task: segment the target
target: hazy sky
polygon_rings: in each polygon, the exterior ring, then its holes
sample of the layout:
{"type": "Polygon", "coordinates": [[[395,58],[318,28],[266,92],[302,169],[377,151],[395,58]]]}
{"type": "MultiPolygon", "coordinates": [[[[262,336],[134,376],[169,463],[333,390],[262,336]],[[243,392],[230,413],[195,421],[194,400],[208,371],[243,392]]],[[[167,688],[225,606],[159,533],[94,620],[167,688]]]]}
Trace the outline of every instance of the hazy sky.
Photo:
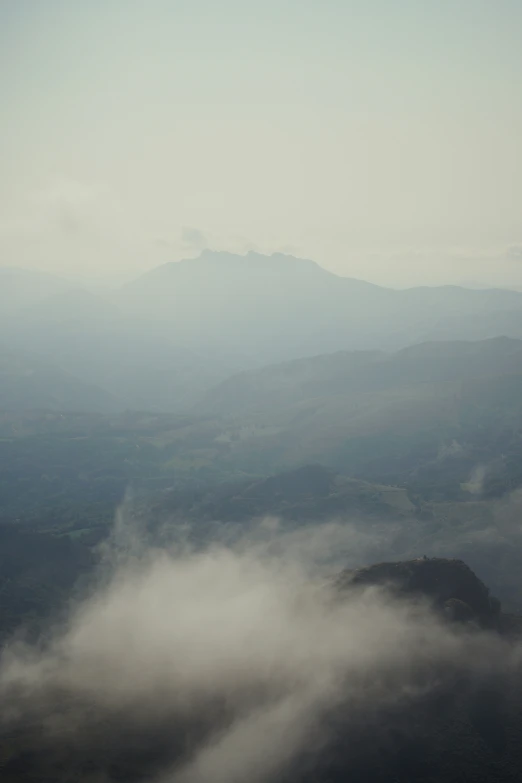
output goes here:
{"type": "Polygon", "coordinates": [[[334,271],[392,285],[444,282],[522,286],[522,2],[518,0],[86,0],[0,0],[0,83],[3,111],[0,126],[0,262],[76,275],[118,277],[199,252],[200,248],[280,250],[311,257],[334,271]]]}

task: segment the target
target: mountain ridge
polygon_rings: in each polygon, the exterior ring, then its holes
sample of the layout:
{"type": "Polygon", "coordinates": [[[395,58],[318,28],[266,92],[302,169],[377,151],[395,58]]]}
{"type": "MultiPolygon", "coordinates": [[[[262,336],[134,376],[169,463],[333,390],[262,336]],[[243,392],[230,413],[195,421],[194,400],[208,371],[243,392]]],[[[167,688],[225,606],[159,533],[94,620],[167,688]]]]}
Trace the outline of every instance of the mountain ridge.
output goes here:
{"type": "Polygon", "coordinates": [[[180,268],[184,270],[190,269],[195,270],[197,266],[209,265],[215,268],[220,264],[224,267],[246,269],[256,268],[268,271],[281,271],[280,267],[284,265],[288,268],[313,270],[331,278],[341,281],[345,281],[367,287],[397,293],[417,292],[429,294],[434,291],[453,293],[468,292],[475,293],[478,299],[487,294],[510,294],[513,301],[519,301],[522,307],[522,292],[500,287],[473,288],[455,284],[409,286],[402,288],[394,288],[347,275],[342,275],[330,270],[311,259],[299,257],[290,254],[277,252],[270,254],[264,254],[252,251],[242,254],[206,249],[199,256],[183,258],[178,261],[172,261],[164,263],[144,272],[133,280],[126,283],[122,288],[127,288],[142,280],[162,273],[173,272],[180,268]]]}
{"type": "Polygon", "coordinates": [[[397,386],[405,386],[408,381],[420,385],[428,380],[440,382],[466,377],[470,371],[480,376],[487,376],[508,369],[522,373],[522,340],[503,336],[480,341],[428,341],[392,352],[378,351],[341,351],[302,358],[270,365],[256,370],[244,371],[228,378],[206,393],[199,409],[207,412],[232,413],[267,408],[274,404],[274,398],[269,396],[263,404],[262,394],[280,390],[289,403],[326,394],[333,396],[348,391],[373,391],[373,379],[389,377],[389,382],[397,386]],[[517,367],[512,366],[513,361],[519,362],[517,367]]]}
{"type": "Polygon", "coordinates": [[[278,253],[268,256],[253,252],[243,256],[204,250],[200,257],[161,265],[116,290],[102,295],[51,277],[51,289],[41,286],[38,274],[27,271],[14,274],[22,282],[0,292],[7,304],[0,314],[3,341],[13,350],[27,351],[87,382],[102,388],[124,402],[126,407],[159,411],[187,411],[220,382],[236,374],[292,360],[352,351],[396,351],[425,341],[488,338],[501,336],[522,337],[522,293],[498,289],[476,290],[456,286],[394,290],[353,278],[341,277],[312,261],[278,253]]]}
{"type": "Polygon", "coordinates": [[[503,289],[468,289],[458,286],[416,287],[401,290],[384,287],[355,278],[340,276],[311,261],[282,254],[267,256],[256,253],[243,255],[205,251],[199,257],[166,264],[151,270],[120,289],[115,300],[123,309],[146,316],[176,330],[184,329],[188,340],[212,343],[218,352],[225,345],[232,346],[258,365],[340,350],[396,350],[411,344],[436,338],[441,331],[451,330],[446,339],[473,339],[474,331],[481,337],[492,337],[504,333],[522,337],[522,293],[503,289]],[[505,331],[499,332],[492,317],[489,322],[488,333],[484,334],[483,318],[500,310],[512,312],[511,320],[505,321],[505,331]]]}

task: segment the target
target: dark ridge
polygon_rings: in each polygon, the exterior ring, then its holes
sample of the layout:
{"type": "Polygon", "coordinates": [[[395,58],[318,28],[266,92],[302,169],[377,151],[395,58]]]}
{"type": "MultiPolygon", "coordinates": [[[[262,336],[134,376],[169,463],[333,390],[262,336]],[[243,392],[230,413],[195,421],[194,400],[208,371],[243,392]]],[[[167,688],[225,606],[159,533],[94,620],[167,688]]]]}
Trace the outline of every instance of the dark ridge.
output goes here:
{"type": "Polygon", "coordinates": [[[360,586],[381,585],[390,588],[392,591],[416,597],[425,597],[431,602],[434,608],[444,610],[449,619],[462,620],[472,619],[487,627],[497,626],[501,611],[500,601],[490,595],[489,589],[463,561],[458,559],[434,558],[421,557],[417,559],[399,562],[383,562],[352,571],[344,571],[338,579],[338,584],[341,589],[360,586]]]}

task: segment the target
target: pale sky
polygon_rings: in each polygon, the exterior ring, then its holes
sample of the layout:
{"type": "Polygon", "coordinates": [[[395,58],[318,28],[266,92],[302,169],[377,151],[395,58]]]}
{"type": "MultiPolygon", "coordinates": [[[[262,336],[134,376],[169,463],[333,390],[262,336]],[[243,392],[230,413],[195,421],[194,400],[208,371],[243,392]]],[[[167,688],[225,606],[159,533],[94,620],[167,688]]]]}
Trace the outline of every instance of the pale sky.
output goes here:
{"type": "Polygon", "coordinates": [[[196,254],[204,247],[232,250],[284,251],[311,258],[335,272],[395,286],[442,283],[522,285],[522,1],[513,0],[0,0],[0,86],[3,110],[0,125],[0,265],[15,265],[82,277],[123,279],[158,264],[196,254]]]}

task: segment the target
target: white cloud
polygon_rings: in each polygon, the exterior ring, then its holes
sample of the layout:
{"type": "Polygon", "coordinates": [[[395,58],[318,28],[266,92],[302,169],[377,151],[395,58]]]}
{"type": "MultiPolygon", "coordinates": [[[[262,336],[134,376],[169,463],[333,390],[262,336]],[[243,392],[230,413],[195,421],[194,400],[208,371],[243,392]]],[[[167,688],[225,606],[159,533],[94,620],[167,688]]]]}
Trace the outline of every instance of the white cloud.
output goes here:
{"type": "Polygon", "coordinates": [[[46,650],[16,645],[4,653],[0,676],[4,726],[18,727],[28,719],[41,721],[50,742],[59,741],[64,731],[76,732],[79,745],[91,726],[104,716],[106,729],[124,737],[128,727],[167,727],[179,737],[191,725],[195,740],[189,754],[179,750],[175,767],[160,776],[161,783],[224,783],[242,780],[270,782],[304,749],[321,742],[324,713],[344,703],[355,720],[368,710],[415,700],[438,681],[434,672],[441,666],[463,666],[469,671],[508,666],[511,654],[500,640],[482,633],[466,634],[441,623],[426,607],[394,599],[374,587],[342,596],[313,571],[312,564],[322,537],[313,530],[297,534],[300,545],[294,548],[290,538],[282,548],[264,547],[263,539],[243,540],[232,548],[217,544],[199,552],[184,548],[170,552],[144,551],[132,546],[128,557],[117,556],[114,574],[73,611],[65,631],[58,631],[46,650]],[[63,707],[57,708],[57,693],[66,698],[63,707]]]}

